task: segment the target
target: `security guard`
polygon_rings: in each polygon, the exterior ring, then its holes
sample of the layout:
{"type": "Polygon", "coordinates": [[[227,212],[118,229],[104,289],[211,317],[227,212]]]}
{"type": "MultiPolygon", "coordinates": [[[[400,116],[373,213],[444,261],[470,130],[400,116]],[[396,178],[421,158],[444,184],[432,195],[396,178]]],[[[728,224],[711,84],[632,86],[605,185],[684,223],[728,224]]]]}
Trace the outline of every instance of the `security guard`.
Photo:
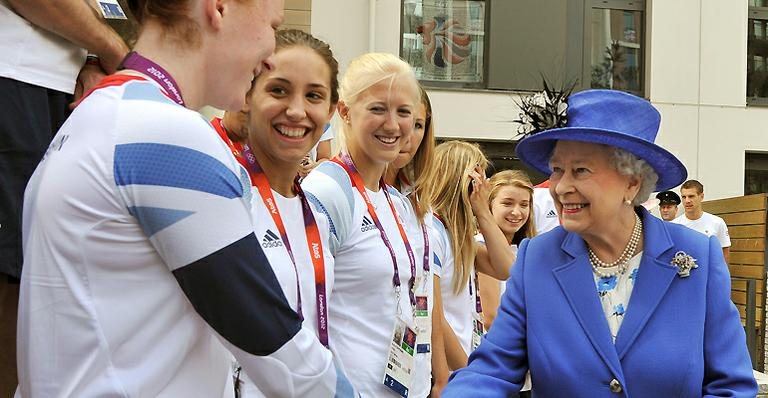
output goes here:
{"type": "Polygon", "coordinates": [[[678,206],[681,202],[681,199],[679,195],[672,191],[662,191],[657,194],[656,197],[659,201],[659,206],[661,217],[664,221],[671,221],[676,218],[677,214],[678,206]]]}

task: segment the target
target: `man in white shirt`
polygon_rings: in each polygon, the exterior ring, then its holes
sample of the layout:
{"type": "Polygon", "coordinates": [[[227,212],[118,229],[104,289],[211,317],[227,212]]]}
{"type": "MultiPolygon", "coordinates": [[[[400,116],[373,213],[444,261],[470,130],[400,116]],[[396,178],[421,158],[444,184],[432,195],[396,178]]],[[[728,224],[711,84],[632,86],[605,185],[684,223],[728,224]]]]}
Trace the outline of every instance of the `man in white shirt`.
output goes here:
{"type": "Polygon", "coordinates": [[[55,133],[68,115],[70,103],[103,77],[105,73],[112,73],[128,51],[128,47],[116,32],[108,26],[95,8],[96,2],[88,0],[0,0],[0,94],[0,194],[0,348],[0,396],[11,396],[16,386],[16,318],[22,262],[21,243],[21,220],[23,193],[29,179],[55,133]],[[99,56],[85,63],[87,52],[99,56]]]}
{"type": "Polygon", "coordinates": [[[694,230],[709,236],[716,235],[721,245],[726,263],[730,263],[730,250],[731,243],[728,231],[727,226],[722,218],[703,211],[702,204],[704,196],[704,189],[702,184],[696,180],[689,180],[682,184],[680,193],[684,207],[684,214],[676,218],[672,222],[684,225],[694,230]]]}

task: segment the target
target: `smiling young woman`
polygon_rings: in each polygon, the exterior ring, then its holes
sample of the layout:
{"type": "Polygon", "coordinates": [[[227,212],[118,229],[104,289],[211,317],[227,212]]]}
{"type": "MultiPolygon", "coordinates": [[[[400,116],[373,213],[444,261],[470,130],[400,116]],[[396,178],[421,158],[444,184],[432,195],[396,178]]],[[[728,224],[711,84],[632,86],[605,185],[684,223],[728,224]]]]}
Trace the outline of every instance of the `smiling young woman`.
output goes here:
{"type": "MultiPolygon", "coordinates": [[[[301,30],[279,30],[276,36],[276,51],[270,58],[273,66],[255,80],[247,98],[245,109],[239,112],[225,114],[224,120],[214,119],[213,124],[250,176],[252,200],[251,213],[255,222],[255,232],[290,306],[302,317],[305,326],[316,333],[321,343],[328,348],[328,299],[333,286],[333,259],[328,248],[329,224],[324,214],[313,208],[297,181],[302,159],[318,141],[335,108],[338,97],[337,63],[328,44],[301,30]]],[[[243,397],[264,395],[249,378],[244,377],[240,389],[243,397]]]]}
{"type": "Polygon", "coordinates": [[[330,161],[324,162],[309,173],[301,186],[327,215],[331,224],[330,246],[335,260],[334,286],[329,303],[331,349],[339,355],[353,385],[366,397],[396,396],[407,388],[409,396],[426,397],[430,391],[429,320],[431,295],[428,282],[432,277],[429,240],[421,222],[407,198],[383,181],[385,167],[397,158],[413,133],[415,111],[419,102],[419,86],[409,65],[393,55],[373,53],[360,56],[351,62],[342,80],[338,110],[344,124],[339,139],[341,153],[330,161]],[[389,362],[393,337],[411,336],[415,335],[415,345],[409,354],[398,353],[408,361],[389,362]],[[392,373],[392,369],[401,369],[410,376],[404,379],[392,373]]]}

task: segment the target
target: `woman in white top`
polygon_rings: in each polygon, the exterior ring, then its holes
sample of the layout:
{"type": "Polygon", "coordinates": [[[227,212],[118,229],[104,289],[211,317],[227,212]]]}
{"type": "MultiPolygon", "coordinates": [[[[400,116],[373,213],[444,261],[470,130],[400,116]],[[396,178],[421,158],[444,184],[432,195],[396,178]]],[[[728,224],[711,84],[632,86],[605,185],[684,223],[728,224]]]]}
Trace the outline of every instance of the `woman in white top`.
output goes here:
{"type": "Polygon", "coordinates": [[[369,53],[356,58],[349,65],[340,86],[339,114],[343,121],[343,129],[339,133],[340,155],[312,170],[302,183],[302,188],[329,217],[331,230],[330,247],[335,258],[334,285],[329,305],[330,347],[338,355],[354,387],[365,397],[407,396],[424,398],[430,393],[429,333],[423,320],[429,316],[428,303],[431,299],[425,281],[431,278],[429,250],[425,250],[426,233],[406,198],[382,181],[387,164],[395,160],[413,133],[415,111],[420,98],[418,84],[409,65],[391,54],[369,53]]]}
{"type": "MultiPolygon", "coordinates": [[[[400,152],[397,158],[388,165],[384,178],[385,182],[396,189],[407,197],[413,210],[428,232],[430,241],[432,242],[431,230],[432,217],[428,197],[424,192],[424,180],[426,176],[426,171],[432,167],[435,144],[431,102],[425,89],[420,87],[421,101],[416,107],[414,115],[414,131],[407,145],[400,152]]],[[[434,300],[429,300],[428,309],[431,318],[431,344],[429,353],[433,377],[432,396],[437,397],[442,389],[447,383],[447,378],[441,379],[433,376],[447,374],[447,364],[442,342],[441,317],[433,317],[434,300]]],[[[432,280],[426,279],[424,283],[428,283],[429,296],[433,298],[434,275],[432,280]]],[[[433,243],[429,247],[435,247],[433,243]]],[[[431,268],[434,264],[430,263],[431,268]]]]}
{"type": "MultiPolygon", "coordinates": [[[[338,100],[337,62],[327,44],[301,30],[280,30],[276,36],[276,52],[271,58],[274,67],[264,72],[256,79],[248,96],[245,109],[237,113],[226,113],[223,124],[220,120],[213,120],[214,126],[248,173],[252,184],[251,213],[255,221],[255,232],[289,304],[302,317],[304,324],[316,332],[321,343],[328,347],[328,322],[327,309],[328,295],[333,285],[333,259],[328,248],[328,223],[323,213],[313,210],[296,180],[302,159],[320,138],[338,100]],[[245,142],[237,142],[238,137],[245,137],[245,142]]],[[[246,379],[239,386],[242,397],[264,396],[253,383],[246,379]]]]}
{"type": "MultiPolygon", "coordinates": [[[[466,366],[468,354],[477,346],[484,332],[482,322],[482,305],[477,294],[477,275],[475,271],[475,263],[479,272],[490,274],[498,278],[507,278],[509,265],[488,256],[489,251],[485,252],[483,261],[475,261],[478,245],[475,241],[475,216],[481,230],[490,236],[490,244],[507,246],[487,207],[487,201],[479,195],[484,191],[472,192],[486,186],[484,171],[488,162],[478,145],[459,141],[449,141],[438,146],[435,151],[434,164],[425,179],[425,191],[429,196],[435,215],[433,222],[435,266],[435,273],[439,278],[439,283],[435,283],[435,317],[442,316],[446,320],[442,327],[445,353],[448,361],[448,367],[453,370],[466,366]]],[[[436,379],[441,380],[445,375],[435,374],[436,379]]]]}
{"type": "MultiPolygon", "coordinates": [[[[489,180],[490,190],[487,203],[493,216],[494,221],[502,231],[507,244],[506,251],[499,252],[499,256],[508,256],[509,267],[514,263],[517,246],[523,239],[535,236],[536,232],[534,223],[533,194],[533,185],[525,172],[520,170],[504,170],[493,175],[489,180]]],[[[487,275],[481,274],[479,282],[479,290],[483,306],[485,328],[489,329],[496,316],[501,294],[505,287],[506,280],[500,281],[487,275]]],[[[485,245],[485,238],[479,234],[477,239],[482,241],[483,245],[479,248],[479,252],[486,252],[492,248],[485,245]]],[[[478,259],[484,257],[479,254],[478,259]]]]}

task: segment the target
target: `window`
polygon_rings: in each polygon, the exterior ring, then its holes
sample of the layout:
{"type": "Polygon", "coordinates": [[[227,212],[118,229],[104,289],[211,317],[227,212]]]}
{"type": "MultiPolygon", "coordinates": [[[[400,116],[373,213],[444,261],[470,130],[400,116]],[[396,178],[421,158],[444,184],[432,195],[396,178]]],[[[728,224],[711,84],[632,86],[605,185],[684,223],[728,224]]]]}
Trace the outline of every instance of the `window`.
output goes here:
{"type": "Polygon", "coordinates": [[[605,88],[626,91],[641,96],[643,92],[643,49],[641,45],[643,36],[643,5],[636,2],[623,2],[600,0],[592,2],[589,38],[589,47],[584,55],[590,59],[589,78],[591,88],[605,88]]]}
{"type": "Polygon", "coordinates": [[[590,88],[613,88],[643,96],[644,78],[644,54],[645,0],[402,0],[401,56],[413,65],[420,80],[428,87],[449,87],[532,91],[541,89],[542,76],[559,86],[576,82],[576,90],[590,88]],[[454,56],[447,63],[445,54],[454,56]]]}
{"type": "Polygon", "coordinates": [[[768,193],[768,153],[752,152],[747,152],[745,156],[744,191],[744,195],[748,195],[760,193],[768,193]]]}
{"type": "Polygon", "coordinates": [[[768,39],[767,35],[768,21],[768,0],[749,0],[748,28],[747,29],[747,89],[746,95],[748,104],[755,104],[768,105],[768,71],[767,67],[768,47],[768,39]]]}
{"type": "Polygon", "coordinates": [[[485,83],[485,69],[484,56],[485,52],[486,2],[482,0],[403,0],[401,31],[401,56],[414,67],[417,78],[431,86],[466,87],[483,88],[485,83]]]}

